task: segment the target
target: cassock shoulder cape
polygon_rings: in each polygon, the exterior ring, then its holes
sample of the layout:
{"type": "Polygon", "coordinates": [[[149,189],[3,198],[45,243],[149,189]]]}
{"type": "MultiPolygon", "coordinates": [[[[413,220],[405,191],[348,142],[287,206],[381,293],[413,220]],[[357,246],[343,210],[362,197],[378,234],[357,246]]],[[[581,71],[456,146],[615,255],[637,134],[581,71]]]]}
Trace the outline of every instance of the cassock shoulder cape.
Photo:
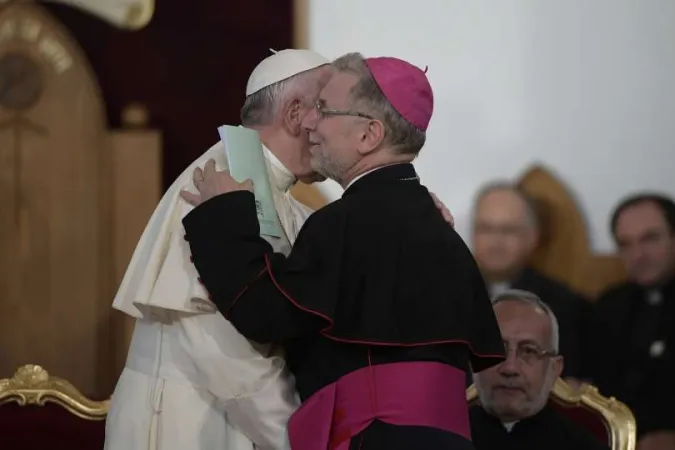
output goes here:
{"type": "Polygon", "coordinates": [[[196,208],[183,221],[195,265],[215,304],[243,335],[258,342],[281,341],[316,333],[337,341],[382,346],[417,346],[437,344],[460,344],[470,349],[473,369],[479,371],[502,360],[504,351],[500,333],[482,277],[470,252],[460,237],[443,219],[428,192],[418,181],[412,164],[400,164],[378,170],[362,178],[346,191],[342,198],[313,214],[304,225],[289,256],[275,253],[267,242],[260,238],[253,193],[240,191],[215,197],[196,208]]]}

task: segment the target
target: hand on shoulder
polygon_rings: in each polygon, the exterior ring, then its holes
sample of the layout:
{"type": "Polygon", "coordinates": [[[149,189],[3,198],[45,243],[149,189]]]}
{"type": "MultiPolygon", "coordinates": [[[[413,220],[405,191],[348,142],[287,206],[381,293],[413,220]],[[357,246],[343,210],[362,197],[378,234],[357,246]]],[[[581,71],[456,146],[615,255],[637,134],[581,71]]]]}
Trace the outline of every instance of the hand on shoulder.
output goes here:
{"type": "Polygon", "coordinates": [[[199,167],[195,168],[193,175],[193,182],[198,192],[197,194],[185,190],[181,190],[180,195],[183,199],[192,205],[197,206],[206,201],[219,195],[235,191],[246,190],[253,192],[253,184],[251,180],[246,180],[240,183],[233,179],[227,170],[217,171],[216,168],[215,160],[209,159],[206,163],[203,170],[199,167]]]}

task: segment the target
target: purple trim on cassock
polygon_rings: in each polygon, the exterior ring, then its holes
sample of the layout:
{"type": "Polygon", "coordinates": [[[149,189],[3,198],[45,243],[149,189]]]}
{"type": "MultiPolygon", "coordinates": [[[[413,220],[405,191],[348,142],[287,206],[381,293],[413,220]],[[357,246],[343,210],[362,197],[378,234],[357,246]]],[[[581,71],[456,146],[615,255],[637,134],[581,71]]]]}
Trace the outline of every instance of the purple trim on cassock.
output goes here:
{"type": "Polygon", "coordinates": [[[444,364],[433,362],[404,362],[365,367],[350,373],[312,395],[290,419],[288,430],[292,450],[312,450],[323,449],[348,450],[351,438],[366,428],[376,419],[389,424],[405,426],[424,426],[444,430],[471,440],[468,407],[465,395],[466,377],[464,371],[444,364]]]}

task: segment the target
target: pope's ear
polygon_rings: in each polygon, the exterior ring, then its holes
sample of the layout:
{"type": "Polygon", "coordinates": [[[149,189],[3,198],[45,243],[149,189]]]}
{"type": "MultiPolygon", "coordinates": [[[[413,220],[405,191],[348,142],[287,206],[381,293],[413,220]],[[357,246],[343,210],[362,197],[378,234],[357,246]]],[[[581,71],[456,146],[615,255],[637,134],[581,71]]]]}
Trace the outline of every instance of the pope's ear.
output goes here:
{"type": "Polygon", "coordinates": [[[302,125],[302,119],[301,112],[302,102],[300,98],[295,98],[287,102],[282,112],[283,116],[283,126],[290,135],[295,136],[299,136],[303,132],[302,125]]]}

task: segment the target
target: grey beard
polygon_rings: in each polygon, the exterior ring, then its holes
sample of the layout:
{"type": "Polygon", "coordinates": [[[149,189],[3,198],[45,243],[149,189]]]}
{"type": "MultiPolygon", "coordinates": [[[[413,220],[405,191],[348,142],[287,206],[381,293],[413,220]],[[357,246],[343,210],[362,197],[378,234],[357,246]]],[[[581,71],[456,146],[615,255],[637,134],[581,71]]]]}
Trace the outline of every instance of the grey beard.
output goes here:
{"type": "Polygon", "coordinates": [[[317,167],[312,167],[315,171],[323,176],[336,182],[339,184],[342,184],[341,172],[338,167],[325,159],[322,159],[317,167]]]}

